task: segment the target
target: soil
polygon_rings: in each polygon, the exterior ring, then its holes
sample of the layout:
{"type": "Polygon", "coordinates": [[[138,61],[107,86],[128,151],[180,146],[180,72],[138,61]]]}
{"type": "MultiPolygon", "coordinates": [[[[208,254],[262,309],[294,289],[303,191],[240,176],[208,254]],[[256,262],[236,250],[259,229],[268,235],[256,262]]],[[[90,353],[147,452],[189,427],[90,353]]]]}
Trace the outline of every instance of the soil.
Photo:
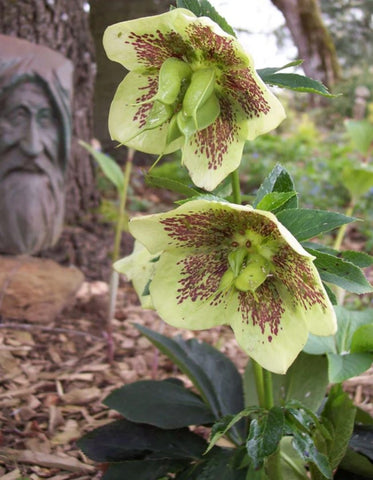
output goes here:
{"type": "MultiPolygon", "coordinates": [[[[217,346],[243,371],[247,358],[237,346],[230,328],[222,327],[200,332],[180,332],[161,321],[155,312],[142,310],[130,284],[121,277],[115,314],[112,324],[114,351],[114,362],[108,362],[107,312],[108,284],[111,268],[110,252],[113,238],[112,227],[93,218],[77,227],[66,227],[57,247],[42,255],[54,259],[62,264],[75,264],[84,272],[86,279],[73,304],[47,325],[28,324],[3,318],[0,327],[0,480],[48,479],[55,480],[99,480],[102,476],[101,467],[90,461],[76,446],[76,441],[85,433],[116,418],[117,414],[101,403],[110,392],[126,383],[142,379],[161,379],[171,375],[178,376],[190,387],[190,382],[177,371],[172,363],[155,349],[146,338],[142,337],[133,324],[138,323],[170,336],[180,333],[186,338],[193,336],[217,346]]],[[[373,369],[345,383],[345,388],[358,405],[373,414],[373,369]]],[[[132,250],[132,240],[124,233],[122,248],[123,256],[132,250]]],[[[152,200],[156,208],[162,204],[156,197],[152,200]]]]}

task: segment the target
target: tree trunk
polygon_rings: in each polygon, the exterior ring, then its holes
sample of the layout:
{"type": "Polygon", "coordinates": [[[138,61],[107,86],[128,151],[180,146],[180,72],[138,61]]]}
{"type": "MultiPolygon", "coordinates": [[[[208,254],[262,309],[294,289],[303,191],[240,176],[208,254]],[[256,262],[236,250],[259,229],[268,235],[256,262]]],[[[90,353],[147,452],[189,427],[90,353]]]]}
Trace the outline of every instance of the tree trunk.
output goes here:
{"type": "Polygon", "coordinates": [[[274,5],[281,11],[284,16],[294,42],[298,50],[299,57],[304,60],[303,67],[305,74],[310,77],[323,83],[328,87],[332,87],[338,80],[340,76],[340,69],[334,45],[330,35],[322,20],[319,0],[271,0],[274,5]]]}
{"type": "Polygon", "coordinates": [[[97,204],[97,198],[93,165],[88,154],[78,144],[79,139],[90,141],[93,129],[93,114],[94,62],[93,45],[89,30],[88,15],[83,9],[84,0],[0,0],[0,32],[6,35],[19,37],[34,43],[44,45],[60,53],[71,60],[74,66],[74,98],[72,108],[73,123],[72,132],[72,147],[67,174],[66,207],[66,221],[73,223],[83,216],[87,211],[97,204]]]}

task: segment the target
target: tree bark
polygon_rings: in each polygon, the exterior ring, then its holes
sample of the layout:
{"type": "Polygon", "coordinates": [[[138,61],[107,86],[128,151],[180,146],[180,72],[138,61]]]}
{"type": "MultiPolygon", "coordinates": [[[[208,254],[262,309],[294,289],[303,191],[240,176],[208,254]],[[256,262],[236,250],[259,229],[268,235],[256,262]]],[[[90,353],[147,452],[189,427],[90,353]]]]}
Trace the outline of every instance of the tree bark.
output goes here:
{"type": "Polygon", "coordinates": [[[66,221],[72,223],[76,222],[93,207],[97,205],[98,196],[95,183],[93,163],[83,148],[78,145],[78,140],[90,141],[93,130],[93,117],[94,61],[93,44],[90,34],[88,19],[88,15],[83,9],[84,0],[0,0],[0,32],[6,35],[19,37],[34,43],[44,45],[60,53],[71,60],[74,66],[74,96],[72,108],[72,147],[67,174],[66,207],[66,221]]]}
{"type": "Polygon", "coordinates": [[[274,5],[282,12],[294,42],[298,50],[299,57],[304,60],[303,67],[305,74],[310,77],[321,82],[330,88],[340,79],[340,69],[333,41],[322,19],[319,0],[271,0],[274,5]]]}

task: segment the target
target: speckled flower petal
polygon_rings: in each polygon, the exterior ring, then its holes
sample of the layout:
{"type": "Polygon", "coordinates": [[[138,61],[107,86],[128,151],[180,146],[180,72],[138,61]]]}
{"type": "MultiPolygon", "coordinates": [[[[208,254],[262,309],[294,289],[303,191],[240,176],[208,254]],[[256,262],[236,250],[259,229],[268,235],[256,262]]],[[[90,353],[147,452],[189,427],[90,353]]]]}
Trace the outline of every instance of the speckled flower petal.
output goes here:
{"type": "Polygon", "coordinates": [[[294,304],[290,293],[277,282],[268,280],[256,291],[256,300],[251,293],[238,292],[238,307],[230,322],[238,343],[245,352],[263,367],[274,373],[284,374],[302,349],[308,339],[308,331],[305,319],[305,312],[298,304],[294,304]]]}
{"type": "Polygon", "coordinates": [[[157,91],[158,83],[158,75],[146,75],[129,72],[119,86],[116,92],[110,108],[109,117],[109,131],[112,139],[137,150],[158,155],[175,151],[182,145],[182,140],[179,139],[173,142],[166,148],[166,140],[169,121],[159,127],[139,133],[146,125],[147,119],[154,102],[142,103],[153,98],[157,91]]]}
{"type": "Polygon", "coordinates": [[[162,254],[150,287],[150,291],[155,309],[166,322],[176,327],[200,330],[230,322],[232,311],[232,305],[228,302],[220,304],[218,289],[220,280],[227,267],[226,257],[219,252],[201,253],[192,255],[186,250],[174,250],[162,254]]]}
{"type": "Polygon", "coordinates": [[[224,242],[230,250],[230,239],[227,225],[228,221],[224,218],[227,214],[231,220],[231,233],[238,227],[232,222],[236,218],[234,212],[252,212],[253,208],[249,206],[239,206],[224,202],[210,201],[201,199],[187,202],[172,211],[140,217],[136,217],[131,220],[129,226],[130,233],[143,244],[152,253],[165,250],[185,248],[191,251],[222,248],[224,242]],[[218,219],[223,219],[222,224],[218,223],[218,219]]]}
{"type": "Polygon", "coordinates": [[[188,41],[186,30],[189,24],[196,18],[192,12],[184,9],[175,9],[163,14],[122,22],[109,26],[104,33],[103,43],[108,57],[112,60],[121,63],[126,69],[141,71],[152,69],[159,69],[164,61],[170,57],[179,57],[192,55],[192,50],[188,41]]]}
{"type": "Polygon", "coordinates": [[[186,167],[195,185],[208,191],[212,190],[232,172],[237,169],[241,161],[244,144],[248,134],[248,125],[241,113],[238,109],[233,109],[231,104],[224,99],[220,99],[220,108],[221,112],[219,116],[212,125],[202,130],[197,132],[191,138],[186,138],[182,151],[182,162],[186,167]]]}
{"type": "Polygon", "coordinates": [[[155,255],[150,254],[140,242],[136,241],[134,247],[132,254],[114,263],[113,268],[118,272],[125,275],[128,280],[132,281],[133,286],[140,300],[142,307],[146,309],[153,309],[153,303],[150,294],[145,292],[154,274],[155,266],[155,262],[154,261],[155,255]]]}

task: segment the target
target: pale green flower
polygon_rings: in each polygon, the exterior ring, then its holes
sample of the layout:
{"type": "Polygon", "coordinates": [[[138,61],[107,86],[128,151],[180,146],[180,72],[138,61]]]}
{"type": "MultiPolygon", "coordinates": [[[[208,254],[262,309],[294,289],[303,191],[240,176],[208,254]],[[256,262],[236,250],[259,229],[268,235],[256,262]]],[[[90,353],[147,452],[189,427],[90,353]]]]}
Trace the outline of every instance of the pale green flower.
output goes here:
{"type": "Polygon", "coordinates": [[[278,373],[285,373],[305,344],[310,332],[316,335],[326,336],[334,334],[336,330],[335,314],[311,257],[292,235],[271,213],[218,201],[194,200],[186,203],[170,212],[135,218],[130,222],[130,230],[134,237],[143,244],[150,253],[155,255],[161,252],[159,260],[153,264],[152,280],[150,284],[150,293],[154,307],[166,322],[176,327],[197,330],[224,324],[231,325],[239,344],[251,357],[268,370],[278,373]]]}
{"type": "Polygon", "coordinates": [[[136,292],[139,297],[142,307],[146,309],[154,309],[149,291],[149,285],[154,273],[154,263],[157,261],[158,255],[151,255],[148,251],[140,242],[135,241],[134,248],[132,254],[115,262],[113,266],[115,270],[126,275],[127,279],[131,281],[136,292]]]}
{"type": "Polygon", "coordinates": [[[208,17],[198,17],[186,9],[175,9],[161,15],[123,22],[109,26],[104,35],[104,46],[109,58],[122,64],[129,72],[119,86],[112,103],[109,115],[109,128],[112,138],[135,149],[148,153],[160,155],[182,149],[182,161],[197,186],[210,190],[214,189],[225,177],[239,166],[245,141],[250,140],[277,127],[285,116],[282,105],[261,80],[255,71],[252,60],[235,38],[225,32],[208,17]]]}

